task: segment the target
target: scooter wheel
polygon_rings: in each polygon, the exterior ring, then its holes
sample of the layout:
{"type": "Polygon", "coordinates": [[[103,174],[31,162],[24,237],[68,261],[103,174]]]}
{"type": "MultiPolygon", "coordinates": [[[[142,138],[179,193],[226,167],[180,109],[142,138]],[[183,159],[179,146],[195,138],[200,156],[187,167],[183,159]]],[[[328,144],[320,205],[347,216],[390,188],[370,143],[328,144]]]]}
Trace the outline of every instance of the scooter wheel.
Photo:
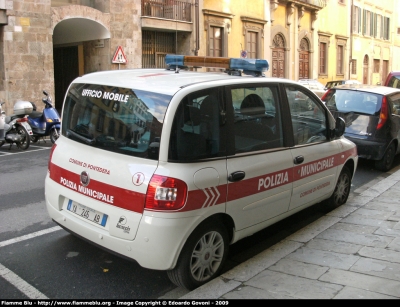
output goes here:
{"type": "Polygon", "coordinates": [[[58,138],[60,134],[60,130],[58,129],[53,129],[50,134],[50,139],[53,144],[55,143],[58,138]]]}
{"type": "Polygon", "coordinates": [[[18,126],[17,129],[18,134],[20,134],[23,138],[23,140],[16,145],[20,148],[20,149],[25,150],[29,148],[30,142],[30,138],[28,133],[26,129],[22,126],[18,126]]]}
{"type": "Polygon", "coordinates": [[[38,136],[31,136],[31,142],[34,143],[38,142],[39,138],[38,136]]]}

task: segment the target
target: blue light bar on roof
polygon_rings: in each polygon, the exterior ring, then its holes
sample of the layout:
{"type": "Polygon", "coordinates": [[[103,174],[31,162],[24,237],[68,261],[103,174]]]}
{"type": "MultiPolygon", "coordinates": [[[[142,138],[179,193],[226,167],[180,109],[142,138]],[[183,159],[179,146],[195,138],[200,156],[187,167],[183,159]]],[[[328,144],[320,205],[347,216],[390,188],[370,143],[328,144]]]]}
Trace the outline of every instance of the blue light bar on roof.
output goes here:
{"type": "Polygon", "coordinates": [[[165,58],[165,62],[168,67],[173,69],[177,68],[197,67],[218,68],[222,68],[228,71],[234,71],[255,72],[261,75],[270,68],[267,60],[257,59],[232,58],[222,57],[212,57],[192,56],[176,55],[168,54],[165,58]]]}

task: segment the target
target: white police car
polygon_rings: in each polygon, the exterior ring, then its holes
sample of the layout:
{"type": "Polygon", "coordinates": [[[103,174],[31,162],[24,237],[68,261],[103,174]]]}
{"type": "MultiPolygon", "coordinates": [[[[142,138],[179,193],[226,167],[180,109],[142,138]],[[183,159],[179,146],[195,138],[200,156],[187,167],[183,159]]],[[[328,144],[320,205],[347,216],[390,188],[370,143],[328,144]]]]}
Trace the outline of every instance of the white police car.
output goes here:
{"type": "Polygon", "coordinates": [[[201,285],[218,275],[227,256],[229,245],[301,210],[323,200],[329,204],[340,205],[346,202],[358,159],[355,145],[343,137],[344,123],[342,119],[335,120],[319,98],[306,88],[294,81],[262,77],[269,64],[264,60],[193,57],[169,55],[165,58],[168,69],[144,69],[108,71],[89,74],[75,79],[69,87],[64,103],[62,115],[62,134],[52,149],[45,184],[46,205],[51,218],[65,229],[104,248],[133,259],[146,268],[167,271],[171,281],[177,285],[192,289],[201,285]],[[188,66],[223,67],[226,73],[184,71],[188,66]],[[302,107],[304,98],[314,105],[312,109],[302,107]]]}

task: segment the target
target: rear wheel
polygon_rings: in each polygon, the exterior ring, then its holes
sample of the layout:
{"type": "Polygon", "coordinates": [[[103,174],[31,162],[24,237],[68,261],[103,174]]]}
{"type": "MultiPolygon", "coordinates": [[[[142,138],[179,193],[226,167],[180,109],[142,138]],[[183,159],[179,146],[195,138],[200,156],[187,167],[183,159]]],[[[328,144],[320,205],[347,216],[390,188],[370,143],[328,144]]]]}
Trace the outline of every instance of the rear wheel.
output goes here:
{"type": "Polygon", "coordinates": [[[20,135],[22,140],[17,145],[20,149],[25,150],[29,148],[30,142],[30,138],[28,133],[26,129],[22,126],[18,126],[16,129],[18,134],[20,135]]]}
{"type": "Polygon", "coordinates": [[[60,130],[58,129],[52,129],[50,135],[50,139],[53,144],[55,143],[58,138],[60,134],[60,130]]]}
{"type": "Polygon", "coordinates": [[[384,155],[381,160],[375,161],[375,168],[382,171],[387,171],[391,169],[394,159],[395,155],[395,151],[396,149],[394,144],[392,142],[387,149],[384,155]]]}
{"type": "Polygon", "coordinates": [[[348,167],[344,166],[340,174],[338,179],[333,193],[331,197],[325,201],[330,206],[337,207],[344,204],[347,200],[350,193],[351,183],[351,173],[348,167]]]}
{"type": "Polygon", "coordinates": [[[171,270],[167,271],[168,276],[175,285],[192,290],[204,284],[217,276],[221,270],[226,259],[229,247],[227,229],[216,221],[211,221],[199,226],[189,237],[182,250],[175,268],[171,270]]]}

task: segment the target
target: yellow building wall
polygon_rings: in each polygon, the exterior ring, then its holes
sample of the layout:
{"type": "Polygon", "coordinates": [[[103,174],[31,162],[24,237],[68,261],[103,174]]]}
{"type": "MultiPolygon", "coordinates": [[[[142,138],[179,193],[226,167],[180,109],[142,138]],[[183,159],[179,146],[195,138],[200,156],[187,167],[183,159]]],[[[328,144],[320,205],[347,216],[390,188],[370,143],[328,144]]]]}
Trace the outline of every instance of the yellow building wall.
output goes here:
{"type": "MultiPolygon", "coordinates": [[[[326,84],[329,81],[346,79],[348,78],[349,62],[349,56],[350,40],[349,36],[350,20],[349,21],[350,13],[350,1],[346,1],[346,3],[342,4],[337,1],[327,1],[327,6],[318,12],[318,31],[331,34],[328,48],[327,76],[318,75],[318,79],[322,84],[326,84]],[[337,74],[337,40],[336,35],[343,37],[348,37],[344,57],[344,74],[337,74]],[[331,17],[335,16],[335,18],[331,17]]],[[[315,46],[315,52],[319,53],[319,46],[315,46]]],[[[319,58],[316,64],[319,65],[319,58]]]]}
{"type": "MultiPolygon", "coordinates": [[[[204,9],[227,13],[234,15],[231,21],[232,23],[230,31],[228,35],[228,57],[239,58],[241,50],[245,50],[245,38],[243,30],[243,23],[240,16],[252,17],[258,19],[264,19],[264,0],[253,0],[249,1],[237,0],[204,0],[204,9]]],[[[202,40],[206,45],[207,35],[206,31],[203,31],[202,40]]]]}

